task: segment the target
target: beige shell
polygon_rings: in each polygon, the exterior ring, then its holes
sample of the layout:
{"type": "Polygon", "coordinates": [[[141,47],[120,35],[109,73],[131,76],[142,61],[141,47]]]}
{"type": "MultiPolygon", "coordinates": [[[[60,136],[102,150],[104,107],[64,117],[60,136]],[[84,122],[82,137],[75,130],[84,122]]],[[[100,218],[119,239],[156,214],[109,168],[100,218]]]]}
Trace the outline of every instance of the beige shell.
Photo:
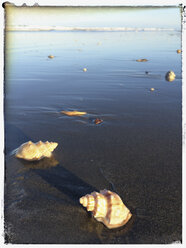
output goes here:
{"type": "Polygon", "coordinates": [[[79,200],[82,205],[87,208],[87,211],[92,211],[92,213],[94,217],[98,221],[102,222],[104,225],[110,229],[112,228],[116,228],[124,225],[128,222],[132,215],[129,210],[124,204],[119,196],[115,193],[105,189],[100,191],[100,193],[96,192],[93,192],[82,197],[79,200]]]}
{"type": "Polygon", "coordinates": [[[87,112],[83,112],[77,111],[73,110],[75,111],[61,111],[61,113],[69,116],[79,116],[87,114],[87,112]]]}
{"type": "Polygon", "coordinates": [[[51,157],[52,153],[53,150],[57,147],[58,143],[52,142],[47,142],[49,141],[44,142],[40,141],[36,143],[34,143],[31,141],[28,142],[23,144],[17,149],[15,157],[19,158],[32,161],[37,160],[39,160],[43,158],[44,157],[51,157]]]}
{"type": "Polygon", "coordinates": [[[138,59],[135,61],[140,62],[147,62],[149,60],[145,59],[138,59]]]}
{"type": "Polygon", "coordinates": [[[167,81],[173,81],[174,80],[176,76],[174,72],[173,71],[169,71],[167,72],[165,77],[167,81]]]}

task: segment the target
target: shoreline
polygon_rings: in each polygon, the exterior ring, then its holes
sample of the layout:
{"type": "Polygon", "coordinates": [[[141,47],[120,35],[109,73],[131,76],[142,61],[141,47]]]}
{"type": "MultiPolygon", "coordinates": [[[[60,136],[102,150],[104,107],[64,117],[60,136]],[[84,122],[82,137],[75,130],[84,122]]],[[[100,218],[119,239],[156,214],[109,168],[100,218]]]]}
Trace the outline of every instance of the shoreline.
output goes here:
{"type": "Polygon", "coordinates": [[[176,31],[181,32],[181,30],[179,30],[172,28],[141,28],[123,27],[69,27],[57,26],[53,27],[47,26],[40,27],[36,26],[24,26],[26,27],[21,26],[17,26],[13,27],[7,26],[6,28],[5,26],[5,31],[105,31],[109,32],[118,31],[124,31],[122,32],[129,31],[176,31]]]}

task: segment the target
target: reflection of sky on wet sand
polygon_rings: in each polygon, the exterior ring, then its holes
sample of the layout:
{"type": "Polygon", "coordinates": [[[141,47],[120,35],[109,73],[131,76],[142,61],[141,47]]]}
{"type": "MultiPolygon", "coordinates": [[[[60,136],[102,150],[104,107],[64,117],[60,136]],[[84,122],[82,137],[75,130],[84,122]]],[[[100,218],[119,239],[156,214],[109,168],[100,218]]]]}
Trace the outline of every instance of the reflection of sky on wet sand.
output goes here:
{"type": "MultiPolygon", "coordinates": [[[[27,87],[31,84],[43,85],[44,81],[50,78],[53,80],[57,75],[59,79],[63,80],[62,76],[66,75],[78,80],[82,77],[82,70],[85,66],[89,70],[83,75],[88,81],[95,78],[95,74],[99,75],[103,74],[110,81],[108,77],[115,76],[116,79],[122,76],[134,76],[143,70],[152,72],[147,77],[157,73],[156,71],[167,71],[173,68],[173,59],[177,61],[174,65],[174,70],[176,75],[180,75],[180,55],[175,53],[177,49],[181,47],[181,37],[179,32],[117,32],[113,33],[105,32],[7,32],[7,40],[6,55],[7,70],[12,72],[6,77],[11,79],[13,85],[17,84],[24,87],[24,82],[27,81],[27,87]],[[149,62],[141,63],[134,61],[140,58],[147,58],[149,62]],[[49,53],[55,56],[52,60],[48,58],[49,53]],[[26,74],[22,73],[22,69],[26,66],[26,74]],[[101,41],[101,46],[96,44],[101,41]],[[110,70],[106,69],[111,66],[110,70]]],[[[83,80],[80,80],[78,87],[82,84],[83,80]]]]}

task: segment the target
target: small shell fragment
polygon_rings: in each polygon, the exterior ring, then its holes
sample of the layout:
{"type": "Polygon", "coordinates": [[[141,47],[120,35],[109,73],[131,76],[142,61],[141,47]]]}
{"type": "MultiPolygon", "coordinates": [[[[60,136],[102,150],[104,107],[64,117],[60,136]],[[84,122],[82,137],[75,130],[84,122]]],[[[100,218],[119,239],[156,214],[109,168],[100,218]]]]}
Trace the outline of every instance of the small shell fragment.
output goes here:
{"type": "Polygon", "coordinates": [[[61,113],[69,116],[79,116],[87,114],[87,112],[75,111],[61,111],[61,113]]]}
{"type": "Polygon", "coordinates": [[[99,124],[103,122],[103,120],[98,118],[97,117],[94,121],[95,124],[99,124]]]}
{"type": "Polygon", "coordinates": [[[49,55],[49,56],[47,57],[51,59],[55,57],[53,55],[49,55]]]}
{"type": "Polygon", "coordinates": [[[135,61],[140,62],[145,62],[149,60],[145,59],[138,59],[135,61]]]}
{"type": "Polygon", "coordinates": [[[16,156],[17,158],[26,159],[24,160],[34,161],[39,160],[45,157],[51,157],[52,153],[52,152],[58,145],[58,143],[54,142],[47,142],[49,141],[44,142],[40,141],[36,143],[31,142],[33,141],[29,141],[23,144],[17,149],[15,157],[16,156]]]}
{"type": "Polygon", "coordinates": [[[167,81],[173,81],[174,80],[176,76],[174,72],[173,71],[169,71],[167,72],[165,77],[167,81]]]}
{"type": "Polygon", "coordinates": [[[98,221],[103,223],[106,227],[110,229],[120,227],[126,224],[132,216],[131,212],[130,211],[124,204],[119,196],[115,193],[105,189],[100,191],[100,193],[96,192],[93,192],[82,197],[79,200],[82,205],[87,208],[87,211],[91,211],[94,218],[98,221]]]}

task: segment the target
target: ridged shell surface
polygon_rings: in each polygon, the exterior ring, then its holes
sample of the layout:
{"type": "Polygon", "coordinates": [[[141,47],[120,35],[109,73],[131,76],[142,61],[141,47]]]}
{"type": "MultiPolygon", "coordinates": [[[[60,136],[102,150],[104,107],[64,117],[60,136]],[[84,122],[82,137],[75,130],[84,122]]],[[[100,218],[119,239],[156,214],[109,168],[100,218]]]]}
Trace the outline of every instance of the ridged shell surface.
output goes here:
{"type": "Polygon", "coordinates": [[[36,143],[34,143],[31,141],[28,142],[23,144],[18,148],[15,156],[18,158],[19,158],[31,161],[43,159],[41,158],[46,157],[51,157],[52,153],[53,150],[57,147],[58,143],[54,142],[47,142],[49,141],[44,142],[40,141],[36,143]]]}
{"type": "Polygon", "coordinates": [[[101,222],[106,226],[111,229],[112,228],[116,228],[125,225],[131,217],[132,215],[129,210],[124,204],[119,196],[115,193],[111,191],[105,189],[100,191],[100,193],[96,192],[92,192],[91,194],[88,194],[80,198],[80,202],[83,206],[87,208],[87,211],[92,211],[93,216],[97,219],[96,220],[101,222]]]}

